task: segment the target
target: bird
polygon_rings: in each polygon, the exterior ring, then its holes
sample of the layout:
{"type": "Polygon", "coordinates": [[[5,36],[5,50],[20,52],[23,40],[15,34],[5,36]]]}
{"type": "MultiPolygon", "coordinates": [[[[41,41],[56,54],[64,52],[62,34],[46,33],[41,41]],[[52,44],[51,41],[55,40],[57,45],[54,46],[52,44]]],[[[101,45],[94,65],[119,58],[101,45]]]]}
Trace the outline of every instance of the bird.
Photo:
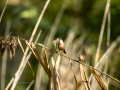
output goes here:
{"type": "Polygon", "coordinates": [[[79,55],[78,57],[79,61],[84,61],[84,60],[86,56],[84,53],[83,55],[79,55]]]}
{"type": "Polygon", "coordinates": [[[58,45],[59,52],[61,49],[66,55],[66,53],[63,41],[64,40],[60,39],[58,45]]]}

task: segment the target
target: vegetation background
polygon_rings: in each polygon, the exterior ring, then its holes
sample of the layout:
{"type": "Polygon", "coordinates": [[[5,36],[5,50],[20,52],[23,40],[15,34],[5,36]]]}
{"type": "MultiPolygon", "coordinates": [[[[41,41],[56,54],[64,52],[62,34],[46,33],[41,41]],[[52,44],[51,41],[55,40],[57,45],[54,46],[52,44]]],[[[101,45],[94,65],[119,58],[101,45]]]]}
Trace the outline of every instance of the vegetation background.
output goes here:
{"type": "MultiPolygon", "coordinates": [[[[55,49],[52,43],[54,39],[58,38],[62,38],[65,43],[66,51],[68,56],[77,59],[78,55],[86,53],[86,59],[84,63],[94,66],[94,61],[97,48],[99,39],[100,31],[102,23],[107,0],[65,0],[58,0],[51,0],[43,16],[38,28],[37,32],[38,34],[41,29],[43,31],[42,32],[38,42],[43,44],[48,47],[52,49],[55,49]],[[54,34],[52,34],[53,40],[52,39],[48,41],[45,39],[51,35],[49,34],[52,30],[54,34]],[[64,3],[64,9],[62,9],[63,13],[61,17],[58,16],[58,14],[64,3]],[[53,29],[54,25],[58,20],[58,24],[55,29],[53,29]],[[46,43],[49,42],[48,44],[46,43]]],[[[9,0],[9,1],[4,14],[2,20],[0,24],[0,37],[3,37],[5,34],[6,26],[8,22],[10,25],[10,32],[12,36],[19,36],[19,37],[24,39],[29,40],[29,39],[37,21],[40,14],[45,4],[46,0],[9,0]]],[[[110,3],[111,27],[110,25],[111,32],[110,30],[110,45],[120,34],[120,0],[111,0],[110,3]]],[[[62,90],[75,90],[75,85],[73,74],[70,65],[69,61],[65,58],[61,58],[61,61],[59,69],[62,84],[63,88],[62,90]]],[[[15,56],[11,61],[9,56],[8,54],[6,67],[5,82],[5,86],[6,86],[14,75],[20,65],[21,59],[23,55],[22,51],[18,45],[15,56]]],[[[106,73],[120,80],[120,44],[117,45],[117,46],[112,52],[109,57],[108,62],[108,69],[106,73]]],[[[25,90],[26,88],[33,79],[32,75],[31,70],[27,64],[17,85],[15,90],[25,90]]],[[[50,83],[46,74],[44,71],[41,71],[42,76],[41,77],[40,90],[50,90],[50,83]]],[[[107,35],[107,23],[106,21],[105,31],[104,31],[100,54],[99,60],[105,52],[106,51],[107,35]]],[[[38,62],[33,55],[32,55],[29,61],[33,69],[36,78],[38,67],[38,62]]],[[[79,89],[83,88],[81,81],[79,69],[79,66],[76,66],[76,63],[73,62],[78,82],[79,89]]],[[[109,90],[120,90],[120,85],[117,83],[110,80],[109,83],[109,90]]],[[[1,0],[0,3],[0,13],[1,15],[4,5],[5,7],[6,0],[1,0]]],[[[89,77],[91,72],[88,68],[86,68],[88,77],[89,77]]],[[[0,68],[1,70],[2,62],[2,56],[0,59],[0,68]]],[[[37,46],[39,53],[41,53],[41,47],[37,46]]],[[[23,41],[22,44],[25,50],[26,45],[23,41]]],[[[34,90],[34,83],[30,89],[30,90],[34,90]]],[[[105,69],[103,64],[99,66],[102,66],[101,70],[105,69]]],[[[57,55],[54,55],[55,59],[57,58],[57,55]]],[[[51,65],[51,60],[49,57],[49,61],[51,65]]],[[[37,36],[36,34],[35,37],[37,36]]]]}

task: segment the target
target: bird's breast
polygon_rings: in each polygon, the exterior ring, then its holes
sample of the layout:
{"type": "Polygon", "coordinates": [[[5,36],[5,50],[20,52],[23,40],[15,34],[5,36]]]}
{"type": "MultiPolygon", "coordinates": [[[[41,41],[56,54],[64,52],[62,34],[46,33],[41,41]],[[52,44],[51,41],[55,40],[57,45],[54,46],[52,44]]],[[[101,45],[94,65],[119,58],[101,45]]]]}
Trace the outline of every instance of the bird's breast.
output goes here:
{"type": "Polygon", "coordinates": [[[59,44],[58,46],[60,50],[64,50],[64,45],[63,44],[59,44]]]}

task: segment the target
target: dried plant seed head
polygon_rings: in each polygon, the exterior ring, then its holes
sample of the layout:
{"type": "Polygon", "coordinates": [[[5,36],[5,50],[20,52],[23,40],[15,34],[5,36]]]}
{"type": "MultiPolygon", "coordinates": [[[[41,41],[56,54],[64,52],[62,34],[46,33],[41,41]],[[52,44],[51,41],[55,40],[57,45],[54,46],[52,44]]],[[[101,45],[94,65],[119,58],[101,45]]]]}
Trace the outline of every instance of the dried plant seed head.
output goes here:
{"type": "Polygon", "coordinates": [[[53,44],[55,47],[56,49],[56,44],[59,40],[59,38],[58,38],[54,40],[53,43],[53,44]]]}
{"type": "Polygon", "coordinates": [[[6,46],[5,41],[5,37],[1,37],[0,40],[0,56],[3,56],[5,51],[6,46]]]}
{"type": "Polygon", "coordinates": [[[8,47],[10,42],[10,37],[6,37],[5,43],[6,45],[6,47],[8,47]]]}
{"type": "Polygon", "coordinates": [[[0,56],[3,56],[6,48],[8,47],[9,49],[11,59],[12,57],[13,56],[15,55],[15,51],[17,47],[18,41],[17,43],[17,38],[13,36],[12,37],[6,36],[8,37],[0,37],[0,56]]]}
{"type": "Polygon", "coordinates": [[[5,51],[5,48],[1,48],[3,49],[0,49],[0,56],[3,56],[5,51]]]}
{"type": "Polygon", "coordinates": [[[15,51],[17,47],[18,41],[17,43],[17,38],[13,36],[12,35],[11,41],[9,45],[9,49],[11,59],[13,55],[14,57],[15,55],[15,51]]]}

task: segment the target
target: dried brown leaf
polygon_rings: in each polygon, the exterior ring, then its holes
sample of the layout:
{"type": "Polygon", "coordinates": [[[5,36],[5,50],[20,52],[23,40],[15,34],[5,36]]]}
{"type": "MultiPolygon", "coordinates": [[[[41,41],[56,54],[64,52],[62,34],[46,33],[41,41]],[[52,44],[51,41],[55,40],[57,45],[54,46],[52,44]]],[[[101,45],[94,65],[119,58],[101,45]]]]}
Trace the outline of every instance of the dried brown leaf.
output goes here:
{"type": "Polygon", "coordinates": [[[25,41],[27,45],[32,52],[36,58],[40,63],[44,69],[48,76],[51,81],[51,76],[48,71],[48,70],[44,64],[36,48],[34,44],[32,42],[32,49],[31,47],[27,41],[25,41]]]}
{"type": "Polygon", "coordinates": [[[14,57],[15,55],[15,51],[17,47],[18,41],[17,43],[17,38],[13,36],[12,37],[6,36],[8,37],[0,37],[0,56],[3,56],[4,53],[6,48],[8,47],[9,49],[10,55],[11,60],[13,55],[14,57]]]}
{"type": "Polygon", "coordinates": [[[88,81],[87,76],[83,67],[81,63],[79,66],[80,66],[80,70],[82,81],[83,82],[86,89],[87,90],[91,90],[90,85],[88,81]]]}
{"type": "Polygon", "coordinates": [[[15,51],[17,47],[18,41],[17,43],[17,38],[13,36],[12,35],[11,40],[10,43],[9,41],[10,39],[8,38],[6,38],[5,42],[6,46],[8,42],[9,42],[9,46],[8,44],[9,48],[9,49],[11,60],[13,55],[14,57],[15,55],[15,51]]]}
{"type": "Polygon", "coordinates": [[[0,37],[0,56],[3,56],[5,51],[6,46],[5,41],[5,37],[0,37]]]}
{"type": "Polygon", "coordinates": [[[43,57],[45,66],[48,70],[47,69],[49,76],[50,78],[52,76],[51,71],[49,66],[47,56],[44,48],[43,46],[42,51],[43,57]]]}
{"type": "Polygon", "coordinates": [[[102,78],[102,77],[99,76],[94,69],[90,68],[90,69],[92,72],[97,81],[100,86],[102,90],[107,90],[107,88],[102,78]]]}
{"type": "Polygon", "coordinates": [[[26,44],[33,54],[37,59],[39,62],[38,58],[33,50],[30,45],[26,40],[25,42],[26,44]]]}
{"type": "Polygon", "coordinates": [[[45,68],[45,66],[37,50],[34,44],[32,42],[32,48],[34,52],[33,54],[35,55],[38,61],[39,61],[43,68],[45,68]]]}

